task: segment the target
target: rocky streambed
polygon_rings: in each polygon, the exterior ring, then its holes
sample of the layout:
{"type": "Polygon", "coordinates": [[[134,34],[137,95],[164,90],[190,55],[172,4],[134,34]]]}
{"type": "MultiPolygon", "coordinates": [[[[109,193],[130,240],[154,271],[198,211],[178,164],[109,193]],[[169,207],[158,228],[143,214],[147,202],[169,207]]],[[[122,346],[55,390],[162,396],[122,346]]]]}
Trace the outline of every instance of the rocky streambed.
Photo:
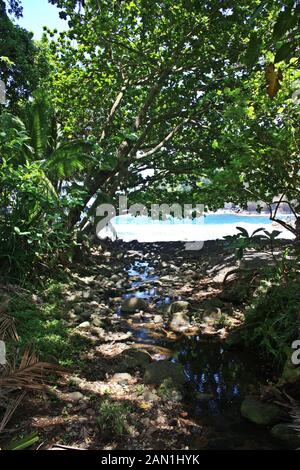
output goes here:
{"type": "Polygon", "coordinates": [[[35,426],[40,429],[47,423],[54,432],[49,441],[49,445],[58,441],[84,448],[123,449],[274,449],[290,445],[290,441],[283,443],[279,432],[270,433],[272,426],[285,424],[284,414],[269,409],[270,419],[260,423],[267,412],[261,402],[254,403],[248,395],[259,395],[261,387],[267,385],[271,376],[257,357],[245,353],[239,345],[237,332],[243,321],[243,292],[238,280],[225,286],[222,282],[225,275],[236,267],[233,256],[224,254],[223,245],[211,241],[200,252],[187,252],[181,243],[151,244],[131,243],[113,244],[105,250],[95,248],[91,257],[71,270],[72,284],[63,293],[69,328],[74,336],[89,341],[90,347],[80,358],[80,367],[73,371],[67,382],[56,387],[55,394],[58,405],[53,417],[50,409],[47,417],[36,417],[35,426]],[[105,420],[103,406],[110,410],[105,420]],[[56,422],[60,422],[58,432],[56,422]]]}

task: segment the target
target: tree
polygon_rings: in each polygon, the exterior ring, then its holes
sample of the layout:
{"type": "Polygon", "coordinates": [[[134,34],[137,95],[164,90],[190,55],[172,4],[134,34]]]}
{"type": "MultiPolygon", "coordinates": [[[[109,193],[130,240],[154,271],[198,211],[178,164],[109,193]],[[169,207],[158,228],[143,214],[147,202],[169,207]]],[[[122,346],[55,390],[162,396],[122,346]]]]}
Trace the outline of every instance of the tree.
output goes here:
{"type": "MultiPolygon", "coordinates": [[[[241,60],[246,51],[252,26],[248,20],[258,6],[258,1],[241,2],[219,1],[201,2],[193,0],[137,1],[100,1],[78,2],[71,0],[50,0],[62,9],[61,17],[67,19],[70,29],[51,43],[56,68],[52,76],[52,91],[59,121],[62,125],[65,135],[88,138],[97,145],[94,164],[81,181],[87,192],[85,200],[71,215],[72,224],[77,223],[83,210],[91,198],[95,198],[95,205],[106,197],[113,201],[116,194],[127,192],[133,198],[146,197],[143,188],[149,188],[153,181],[162,181],[176,177],[177,182],[181,171],[184,179],[202,161],[195,156],[199,150],[198,137],[207,135],[207,129],[218,117],[216,90],[222,90],[226,87],[233,88],[249,73],[241,60]],[[152,170],[154,175],[143,178],[143,170],[152,170]]],[[[148,190],[147,194],[157,200],[157,195],[148,190]]],[[[266,22],[261,21],[261,28],[265,30],[266,22]]],[[[206,148],[208,144],[202,137],[201,142],[206,148]]]]}
{"type": "Polygon", "coordinates": [[[4,1],[0,0],[0,79],[5,83],[8,105],[12,111],[16,110],[21,100],[27,99],[38,86],[40,80],[47,72],[47,68],[44,60],[41,56],[39,47],[34,43],[32,34],[14,23],[7,14],[13,14],[18,18],[22,12],[20,2],[13,0],[7,3],[7,8],[4,1]]]}

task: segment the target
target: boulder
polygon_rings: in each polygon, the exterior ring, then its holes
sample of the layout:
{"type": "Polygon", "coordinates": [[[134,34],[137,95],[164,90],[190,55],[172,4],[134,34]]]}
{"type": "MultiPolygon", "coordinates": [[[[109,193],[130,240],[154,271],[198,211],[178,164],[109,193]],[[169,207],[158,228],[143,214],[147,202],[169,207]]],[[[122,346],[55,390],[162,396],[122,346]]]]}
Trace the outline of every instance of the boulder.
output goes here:
{"type": "Polygon", "coordinates": [[[175,332],[183,332],[189,329],[191,325],[190,324],[189,318],[186,312],[187,311],[179,311],[181,312],[176,312],[172,314],[172,318],[170,324],[170,329],[174,331],[175,332]]]}
{"type": "Polygon", "coordinates": [[[283,413],[281,409],[277,406],[273,404],[263,402],[251,396],[247,396],[243,401],[241,407],[241,412],[242,416],[246,418],[250,421],[256,424],[263,425],[273,425],[281,421],[283,417],[283,413]]]}
{"type": "Polygon", "coordinates": [[[129,349],[124,351],[118,358],[118,362],[115,370],[132,371],[130,370],[140,369],[144,370],[151,361],[151,357],[146,351],[132,348],[134,349],[129,349]]]}
{"type": "Polygon", "coordinates": [[[122,311],[126,313],[134,313],[134,312],[142,310],[143,311],[147,310],[148,306],[147,302],[141,298],[133,297],[132,298],[123,300],[121,307],[122,311]]]}
{"type": "Polygon", "coordinates": [[[287,352],[288,359],[287,359],[283,369],[283,371],[279,381],[280,384],[287,384],[285,383],[293,384],[299,381],[300,384],[300,366],[298,365],[293,364],[291,359],[293,354],[295,353],[295,349],[289,349],[287,352]]]}
{"type": "Polygon", "coordinates": [[[115,374],[114,374],[111,380],[111,382],[118,383],[125,383],[131,380],[132,380],[132,376],[130,374],[126,373],[117,373],[115,374]]]}
{"type": "Polygon", "coordinates": [[[158,386],[162,384],[167,378],[172,379],[175,385],[180,387],[184,384],[186,380],[183,367],[182,365],[173,363],[166,360],[162,360],[160,361],[154,362],[148,365],[146,368],[144,376],[144,382],[147,384],[153,384],[158,386]]]}
{"type": "Polygon", "coordinates": [[[300,435],[296,430],[291,427],[291,424],[287,423],[282,423],[275,425],[271,430],[271,435],[275,438],[285,443],[291,448],[296,448],[300,446],[300,435]]]}

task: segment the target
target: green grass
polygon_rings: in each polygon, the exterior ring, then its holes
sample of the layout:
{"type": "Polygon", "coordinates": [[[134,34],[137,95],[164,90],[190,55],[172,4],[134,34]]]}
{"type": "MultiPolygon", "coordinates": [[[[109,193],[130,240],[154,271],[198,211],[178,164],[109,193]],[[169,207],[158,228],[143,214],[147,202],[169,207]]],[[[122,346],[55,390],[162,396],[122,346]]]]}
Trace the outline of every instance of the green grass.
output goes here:
{"type": "Polygon", "coordinates": [[[131,410],[130,406],[126,403],[119,403],[113,402],[106,398],[101,404],[98,411],[98,415],[97,422],[100,429],[104,432],[109,432],[114,435],[121,436],[126,432],[126,425],[129,414],[131,410]]]}
{"type": "Polygon", "coordinates": [[[20,345],[21,349],[29,345],[33,345],[42,360],[54,361],[63,366],[80,365],[80,353],[87,349],[89,341],[73,333],[72,329],[66,325],[66,309],[63,298],[62,291],[65,285],[55,281],[52,281],[42,293],[36,293],[44,299],[41,305],[33,301],[31,295],[17,296],[12,297],[9,306],[9,313],[15,318],[16,326],[20,339],[20,345]]]}

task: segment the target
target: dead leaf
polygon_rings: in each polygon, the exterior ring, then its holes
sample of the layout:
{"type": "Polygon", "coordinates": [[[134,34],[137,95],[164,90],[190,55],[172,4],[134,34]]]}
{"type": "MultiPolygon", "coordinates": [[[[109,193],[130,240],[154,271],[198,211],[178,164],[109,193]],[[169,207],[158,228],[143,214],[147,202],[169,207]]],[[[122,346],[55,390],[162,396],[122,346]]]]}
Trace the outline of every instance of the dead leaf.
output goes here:
{"type": "Polygon", "coordinates": [[[274,65],[275,64],[271,63],[266,67],[265,75],[267,83],[267,92],[270,98],[273,99],[277,94],[281,86],[279,81],[282,81],[283,77],[282,71],[280,69],[276,70],[274,65]]]}

